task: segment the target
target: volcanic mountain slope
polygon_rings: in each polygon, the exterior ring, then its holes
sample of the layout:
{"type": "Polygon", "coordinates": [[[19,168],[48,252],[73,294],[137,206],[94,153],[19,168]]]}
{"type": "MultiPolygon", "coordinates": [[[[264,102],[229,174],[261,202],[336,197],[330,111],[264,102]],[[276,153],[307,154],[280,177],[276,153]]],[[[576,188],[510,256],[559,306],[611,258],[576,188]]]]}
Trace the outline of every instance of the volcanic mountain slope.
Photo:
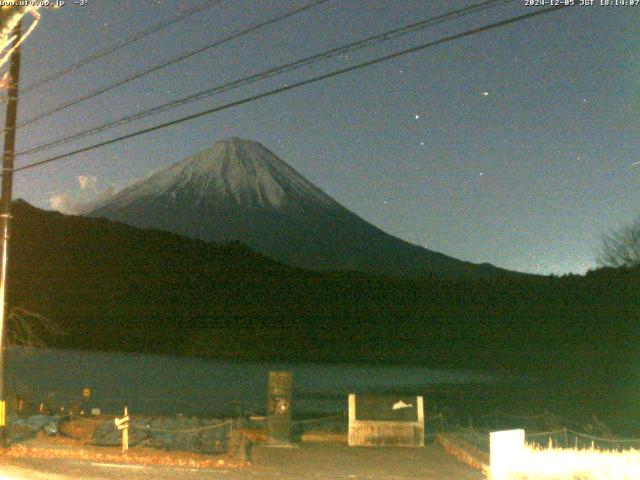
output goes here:
{"type": "Polygon", "coordinates": [[[487,276],[502,271],[488,264],[476,265],[416,246],[385,233],[342,206],[259,143],[233,138],[215,143],[212,148],[155,173],[147,179],[125,189],[86,213],[94,217],[104,217],[139,227],[160,229],[207,241],[221,242],[240,241],[256,251],[293,266],[317,270],[351,270],[380,273],[409,274],[441,273],[451,275],[487,276]]]}

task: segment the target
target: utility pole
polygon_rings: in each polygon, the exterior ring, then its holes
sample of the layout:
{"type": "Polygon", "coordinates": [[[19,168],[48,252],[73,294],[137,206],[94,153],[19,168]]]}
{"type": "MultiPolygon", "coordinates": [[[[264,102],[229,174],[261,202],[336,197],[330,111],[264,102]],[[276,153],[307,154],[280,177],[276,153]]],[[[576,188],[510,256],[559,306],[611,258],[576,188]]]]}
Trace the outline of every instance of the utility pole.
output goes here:
{"type": "MultiPolygon", "coordinates": [[[[11,56],[10,75],[7,96],[7,104],[5,125],[4,152],[2,168],[2,182],[0,198],[1,253],[0,280],[0,442],[2,446],[7,446],[5,378],[6,366],[6,325],[8,317],[7,308],[7,274],[8,270],[11,209],[14,160],[17,112],[18,89],[20,69],[20,45],[13,52],[11,56]]],[[[20,20],[14,30],[15,42],[20,42],[22,33],[22,20],[20,20]]]]}

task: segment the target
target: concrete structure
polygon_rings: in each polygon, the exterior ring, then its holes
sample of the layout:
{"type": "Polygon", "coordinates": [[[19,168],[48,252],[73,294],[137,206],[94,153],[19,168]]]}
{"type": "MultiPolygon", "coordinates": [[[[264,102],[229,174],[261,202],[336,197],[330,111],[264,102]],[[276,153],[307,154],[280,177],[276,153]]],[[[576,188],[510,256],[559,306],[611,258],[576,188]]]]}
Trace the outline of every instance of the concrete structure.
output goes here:
{"type": "Polygon", "coordinates": [[[390,396],[358,396],[349,394],[349,425],[348,446],[387,446],[424,447],[424,406],[422,397],[390,396]]]}

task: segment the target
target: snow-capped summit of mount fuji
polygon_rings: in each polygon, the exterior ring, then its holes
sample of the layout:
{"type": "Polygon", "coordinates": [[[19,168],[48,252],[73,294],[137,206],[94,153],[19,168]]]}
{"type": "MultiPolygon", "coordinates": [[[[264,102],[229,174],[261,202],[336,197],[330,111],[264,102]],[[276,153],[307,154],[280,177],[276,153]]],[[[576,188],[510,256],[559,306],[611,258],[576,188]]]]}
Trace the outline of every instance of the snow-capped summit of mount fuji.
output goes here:
{"type": "Polygon", "coordinates": [[[208,241],[221,242],[240,241],[255,250],[290,265],[319,270],[353,270],[399,274],[440,273],[454,275],[489,275],[502,270],[489,265],[477,265],[455,259],[409,243],[385,233],[339,204],[260,143],[236,138],[216,142],[211,148],[156,172],[146,179],[128,187],[92,209],[88,215],[109,218],[139,227],[161,229],[208,241]]]}
{"type": "Polygon", "coordinates": [[[262,144],[237,138],[216,142],[211,148],[157,172],[144,181],[124,190],[108,201],[109,209],[126,207],[142,200],[146,201],[164,199],[169,203],[188,202],[194,205],[211,204],[217,207],[254,209],[258,208],[279,210],[314,203],[328,207],[340,207],[337,203],[266,148],[262,144]]]}

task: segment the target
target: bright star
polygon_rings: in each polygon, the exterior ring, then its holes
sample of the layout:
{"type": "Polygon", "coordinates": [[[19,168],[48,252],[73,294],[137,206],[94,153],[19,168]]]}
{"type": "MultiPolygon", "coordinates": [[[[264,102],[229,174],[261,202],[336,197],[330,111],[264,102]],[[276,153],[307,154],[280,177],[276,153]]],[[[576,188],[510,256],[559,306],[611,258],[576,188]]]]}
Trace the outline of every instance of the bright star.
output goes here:
{"type": "Polygon", "coordinates": [[[483,92],[482,91],[482,95],[485,96],[485,97],[489,95],[489,92],[487,91],[483,92]]]}
{"type": "Polygon", "coordinates": [[[418,115],[417,113],[415,116],[415,119],[419,119],[420,117],[419,113],[418,115]]]}

